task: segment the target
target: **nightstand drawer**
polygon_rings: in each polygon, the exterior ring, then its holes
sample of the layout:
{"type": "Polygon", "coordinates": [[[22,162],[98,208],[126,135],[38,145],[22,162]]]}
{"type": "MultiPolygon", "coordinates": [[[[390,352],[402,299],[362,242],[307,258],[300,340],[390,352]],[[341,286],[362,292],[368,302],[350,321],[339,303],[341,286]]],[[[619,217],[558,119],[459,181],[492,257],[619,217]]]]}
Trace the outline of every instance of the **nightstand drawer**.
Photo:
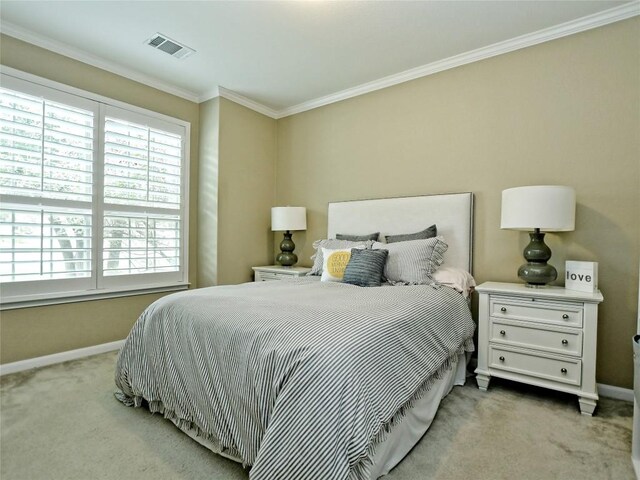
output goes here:
{"type": "Polygon", "coordinates": [[[547,301],[543,302],[533,301],[536,299],[529,299],[515,300],[511,298],[505,298],[492,295],[490,305],[490,316],[497,318],[503,318],[526,321],[538,322],[556,325],[578,327],[582,327],[583,323],[583,308],[581,304],[574,304],[566,302],[558,303],[547,301]]]}
{"type": "Polygon", "coordinates": [[[276,273],[268,272],[255,272],[255,281],[266,281],[281,280],[284,276],[276,273]]]}
{"type": "Polygon", "coordinates": [[[254,274],[254,282],[281,280],[305,276],[311,269],[307,267],[285,267],[277,265],[273,265],[271,266],[260,266],[252,267],[254,274]]]}
{"type": "Polygon", "coordinates": [[[581,370],[582,364],[580,360],[552,358],[539,355],[532,352],[518,351],[490,346],[489,363],[490,368],[502,370],[558,382],[579,386],[581,382],[581,370]]]}
{"type": "Polygon", "coordinates": [[[492,319],[490,335],[490,341],[519,347],[539,349],[553,353],[557,353],[578,356],[582,356],[582,331],[577,329],[566,329],[562,331],[543,329],[539,325],[533,324],[509,322],[492,319]]]}

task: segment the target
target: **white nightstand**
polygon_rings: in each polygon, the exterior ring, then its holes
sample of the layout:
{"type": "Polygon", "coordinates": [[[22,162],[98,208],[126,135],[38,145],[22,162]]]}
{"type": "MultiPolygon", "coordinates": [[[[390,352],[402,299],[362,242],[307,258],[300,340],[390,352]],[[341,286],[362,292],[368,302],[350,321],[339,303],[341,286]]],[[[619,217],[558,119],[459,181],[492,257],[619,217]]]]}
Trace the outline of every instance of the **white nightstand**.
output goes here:
{"type": "Polygon", "coordinates": [[[598,305],[604,299],[600,292],[590,293],[567,290],[561,287],[529,288],[522,284],[487,282],[475,287],[479,295],[478,366],[476,370],[478,387],[482,390],[487,390],[491,376],[509,379],[578,395],[581,413],[592,416],[598,399],[595,375],[598,305]]]}
{"type": "Polygon", "coordinates": [[[254,274],[254,282],[264,281],[279,280],[286,278],[305,276],[312,269],[307,267],[285,267],[278,265],[266,266],[252,267],[254,274]]]}

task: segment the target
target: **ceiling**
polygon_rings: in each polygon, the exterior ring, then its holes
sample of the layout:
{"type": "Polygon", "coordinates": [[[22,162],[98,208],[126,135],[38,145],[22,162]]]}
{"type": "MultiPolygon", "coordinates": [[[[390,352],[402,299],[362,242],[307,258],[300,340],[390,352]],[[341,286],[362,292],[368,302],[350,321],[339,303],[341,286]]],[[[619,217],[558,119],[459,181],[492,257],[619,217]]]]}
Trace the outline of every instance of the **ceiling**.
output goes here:
{"type": "Polygon", "coordinates": [[[239,96],[277,118],[285,113],[299,111],[350,96],[468,62],[632,16],[639,11],[637,1],[447,1],[41,1],[2,0],[0,15],[2,32],[195,101],[202,101],[217,95],[220,86],[226,94],[239,96]],[[193,56],[180,60],[148,46],[145,41],[158,32],[196,50],[193,56]]]}

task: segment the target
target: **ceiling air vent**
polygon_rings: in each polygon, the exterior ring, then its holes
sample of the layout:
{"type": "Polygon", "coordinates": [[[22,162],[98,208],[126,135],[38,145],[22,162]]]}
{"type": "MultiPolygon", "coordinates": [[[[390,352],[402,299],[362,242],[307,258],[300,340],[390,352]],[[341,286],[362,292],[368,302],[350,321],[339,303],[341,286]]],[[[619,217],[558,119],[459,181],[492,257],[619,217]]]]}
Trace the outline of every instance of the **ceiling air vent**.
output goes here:
{"type": "Polygon", "coordinates": [[[150,46],[169,54],[178,59],[183,59],[195,53],[196,51],[171,39],[165,35],[157,33],[145,42],[150,46]]]}

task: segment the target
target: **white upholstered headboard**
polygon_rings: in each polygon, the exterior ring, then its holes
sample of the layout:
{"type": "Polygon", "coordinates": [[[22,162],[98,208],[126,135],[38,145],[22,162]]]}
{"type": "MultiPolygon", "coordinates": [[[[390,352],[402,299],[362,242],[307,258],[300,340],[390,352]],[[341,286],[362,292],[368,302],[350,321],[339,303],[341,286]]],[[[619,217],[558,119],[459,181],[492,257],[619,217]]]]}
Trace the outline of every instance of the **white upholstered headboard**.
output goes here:
{"type": "Polygon", "coordinates": [[[434,224],[437,225],[438,235],[442,235],[449,246],[443,265],[462,268],[472,273],[473,221],[473,193],[446,194],[336,202],[328,203],[328,238],[335,238],[337,233],[354,235],[380,232],[381,240],[386,235],[418,232],[434,224]]]}

